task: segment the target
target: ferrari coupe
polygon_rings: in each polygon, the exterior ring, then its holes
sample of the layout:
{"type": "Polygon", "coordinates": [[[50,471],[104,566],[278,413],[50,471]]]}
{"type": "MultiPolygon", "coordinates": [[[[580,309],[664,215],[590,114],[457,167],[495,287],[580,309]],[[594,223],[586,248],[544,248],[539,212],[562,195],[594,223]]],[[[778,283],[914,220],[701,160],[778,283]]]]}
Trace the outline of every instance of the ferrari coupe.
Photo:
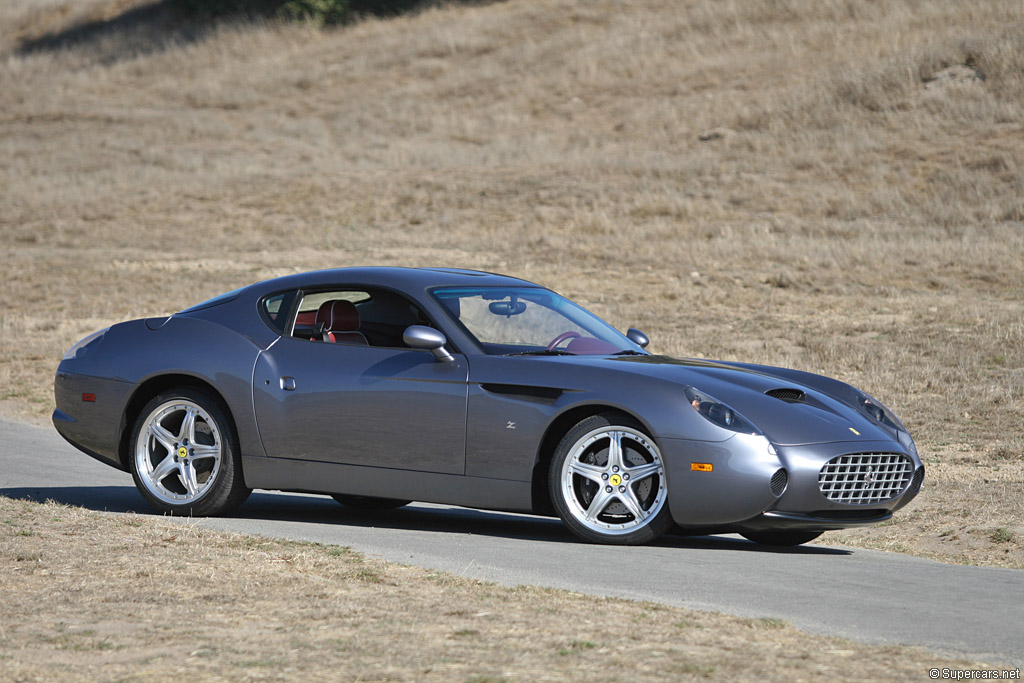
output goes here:
{"type": "Polygon", "coordinates": [[[122,322],[87,336],[68,350],[56,371],[54,425],[67,442],[105,463],[131,473],[142,496],[159,511],[176,515],[218,515],[238,507],[255,488],[331,495],[344,506],[374,510],[418,501],[560,517],[569,530],[586,541],[614,544],[646,544],[670,529],[687,534],[738,533],[758,543],[797,546],[831,530],[882,522],[918,495],[925,472],[913,440],[900,420],[876,399],[845,383],[807,372],[736,362],[677,359],[647,352],[648,337],[634,328],[623,334],[588,311],[547,288],[516,278],[461,269],[372,267],[335,269],[292,275],[243,287],[168,316],[122,322]]]}

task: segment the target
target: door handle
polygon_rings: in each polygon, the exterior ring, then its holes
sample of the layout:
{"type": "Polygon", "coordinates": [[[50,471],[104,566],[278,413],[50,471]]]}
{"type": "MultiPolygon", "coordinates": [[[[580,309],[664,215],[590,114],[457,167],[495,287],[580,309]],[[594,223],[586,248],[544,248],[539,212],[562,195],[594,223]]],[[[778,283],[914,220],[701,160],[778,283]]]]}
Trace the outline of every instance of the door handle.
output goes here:
{"type": "Polygon", "coordinates": [[[281,389],[287,391],[291,391],[295,390],[296,386],[295,379],[289,376],[282,376],[280,379],[280,385],[281,389]]]}

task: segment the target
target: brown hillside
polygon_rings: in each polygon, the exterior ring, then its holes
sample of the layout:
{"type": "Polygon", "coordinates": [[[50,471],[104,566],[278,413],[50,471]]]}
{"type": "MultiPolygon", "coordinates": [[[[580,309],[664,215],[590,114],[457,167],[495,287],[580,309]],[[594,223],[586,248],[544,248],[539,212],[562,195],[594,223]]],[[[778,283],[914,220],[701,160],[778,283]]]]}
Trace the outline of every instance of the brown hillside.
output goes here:
{"type": "Polygon", "coordinates": [[[117,320],[167,313],[242,284],[287,272],[351,264],[453,265],[500,271],[548,284],[617,324],[645,329],[659,352],[785,365],[828,374],[859,385],[892,406],[916,435],[929,472],[923,495],[889,527],[823,537],[968,562],[1024,567],[1024,21],[1019,0],[923,1],[636,2],[536,0],[450,7],[333,30],[279,24],[196,23],[161,4],[125,0],[11,0],[0,7],[0,237],[4,302],[0,315],[0,397],[7,412],[43,421],[51,409],[51,378],[62,352],[80,336],[117,320]]]}

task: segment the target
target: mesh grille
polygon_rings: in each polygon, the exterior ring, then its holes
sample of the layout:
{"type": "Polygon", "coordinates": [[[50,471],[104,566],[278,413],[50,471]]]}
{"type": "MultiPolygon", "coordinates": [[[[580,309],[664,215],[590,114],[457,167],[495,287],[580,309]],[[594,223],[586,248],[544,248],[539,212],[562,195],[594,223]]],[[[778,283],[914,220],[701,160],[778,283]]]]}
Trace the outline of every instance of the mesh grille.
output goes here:
{"type": "Polygon", "coordinates": [[[805,393],[799,389],[791,388],[781,388],[777,389],[773,389],[766,392],[766,395],[788,402],[801,402],[805,400],[805,393]]]}
{"type": "Polygon", "coordinates": [[[905,489],[910,482],[913,472],[912,461],[905,455],[897,453],[861,453],[838,456],[828,461],[821,469],[819,475],[819,488],[822,494],[831,501],[839,503],[860,505],[877,503],[891,499],[905,489]]]}
{"type": "Polygon", "coordinates": [[[924,468],[920,467],[915,472],[910,486],[908,492],[915,494],[919,491],[923,482],[924,474],[924,468]]]}
{"type": "Polygon", "coordinates": [[[778,496],[782,495],[786,488],[788,483],[788,475],[786,469],[778,469],[773,475],[770,481],[770,489],[774,496],[778,496]]]}

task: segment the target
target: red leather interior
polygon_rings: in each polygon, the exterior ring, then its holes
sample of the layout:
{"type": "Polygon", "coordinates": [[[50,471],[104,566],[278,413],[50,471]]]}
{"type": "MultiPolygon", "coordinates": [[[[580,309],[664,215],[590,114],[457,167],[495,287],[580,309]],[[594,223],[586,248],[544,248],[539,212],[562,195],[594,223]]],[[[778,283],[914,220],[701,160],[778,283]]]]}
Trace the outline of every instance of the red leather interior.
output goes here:
{"type": "Polygon", "coordinates": [[[324,331],[325,341],[354,343],[368,345],[366,338],[359,330],[359,314],[353,303],[346,300],[330,300],[322,303],[316,314],[315,324],[324,323],[324,331]]]}

